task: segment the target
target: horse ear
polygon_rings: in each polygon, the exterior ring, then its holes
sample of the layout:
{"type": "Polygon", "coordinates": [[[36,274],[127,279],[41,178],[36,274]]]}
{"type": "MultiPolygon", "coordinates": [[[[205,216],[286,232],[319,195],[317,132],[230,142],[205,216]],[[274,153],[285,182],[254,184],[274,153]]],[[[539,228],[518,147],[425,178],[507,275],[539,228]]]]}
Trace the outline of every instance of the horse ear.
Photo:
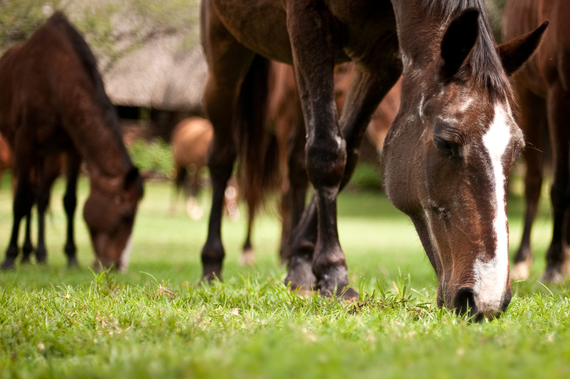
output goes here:
{"type": "Polygon", "coordinates": [[[535,30],[517,38],[515,38],[497,47],[497,50],[502,62],[503,67],[507,75],[510,76],[524,64],[534,53],[540,44],[543,35],[549,23],[547,20],[535,30]]]}
{"type": "Polygon", "coordinates": [[[450,23],[443,37],[441,44],[441,56],[443,60],[443,65],[441,72],[444,78],[451,78],[458,72],[467,57],[473,48],[479,35],[479,26],[478,24],[479,10],[473,8],[469,8],[465,10],[450,23]]]}

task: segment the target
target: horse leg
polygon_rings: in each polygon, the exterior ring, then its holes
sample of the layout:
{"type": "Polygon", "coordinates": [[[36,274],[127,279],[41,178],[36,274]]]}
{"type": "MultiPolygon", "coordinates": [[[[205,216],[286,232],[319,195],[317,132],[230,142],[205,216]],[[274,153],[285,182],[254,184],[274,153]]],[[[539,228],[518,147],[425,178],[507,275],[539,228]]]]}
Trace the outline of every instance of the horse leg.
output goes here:
{"type": "Polygon", "coordinates": [[[200,188],[198,168],[196,168],[196,171],[189,176],[187,181],[184,184],[186,204],[187,211],[188,215],[193,219],[197,220],[201,218],[203,214],[203,211],[198,201],[198,197],[200,188]]]}
{"type": "Polygon", "coordinates": [[[31,213],[31,209],[34,199],[33,192],[31,188],[30,177],[30,170],[28,165],[24,167],[20,162],[17,178],[16,192],[13,204],[13,225],[9,245],[6,252],[6,256],[4,261],[0,267],[2,269],[8,269],[15,268],[15,260],[18,255],[18,235],[20,223],[22,218],[31,213]]]}
{"type": "Polygon", "coordinates": [[[49,204],[51,187],[59,174],[60,167],[58,156],[50,156],[45,159],[43,168],[39,176],[40,180],[37,198],[38,220],[38,241],[36,251],[36,259],[38,263],[46,263],[47,259],[47,250],[45,244],[45,214],[49,204]]]}
{"type": "Polygon", "coordinates": [[[67,182],[66,191],[63,199],[63,203],[67,218],[67,234],[66,243],[64,249],[68,262],[68,267],[78,267],[78,262],[76,256],[76,245],[74,241],[74,216],[77,204],[77,185],[80,168],[80,156],[76,153],[69,153],[67,163],[67,182]]]}
{"type": "Polygon", "coordinates": [[[546,126],[546,106],[544,100],[533,94],[525,88],[518,86],[517,91],[519,98],[521,113],[519,124],[525,134],[526,138],[527,148],[522,152],[526,163],[525,188],[525,199],[526,205],[524,227],[521,243],[514,260],[515,264],[511,272],[511,278],[514,280],[524,280],[528,278],[533,259],[533,255],[530,242],[532,226],[537,213],[539,200],[543,178],[543,152],[539,150],[543,145],[543,133],[546,126]]]}
{"type": "MultiPolygon", "coordinates": [[[[282,232],[280,252],[280,260],[282,265],[288,262],[291,256],[291,238],[294,229],[300,221],[305,207],[305,200],[308,187],[308,179],[306,170],[304,146],[306,142],[305,135],[305,126],[302,117],[302,109],[298,110],[298,119],[287,142],[287,163],[288,185],[282,199],[281,209],[282,219],[282,232]]],[[[310,281],[314,283],[314,276],[310,281]]]]}
{"type": "Polygon", "coordinates": [[[172,215],[176,214],[177,203],[179,194],[183,185],[185,181],[187,172],[185,167],[182,167],[175,164],[175,168],[176,174],[173,184],[172,197],[171,201],[170,212],[172,215]]]}
{"type": "Polygon", "coordinates": [[[32,218],[31,207],[30,212],[25,216],[26,218],[25,231],[24,244],[22,248],[23,255],[20,263],[26,264],[31,262],[30,259],[32,253],[33,253],[34,249],[31,238],[31,222],[32,218]]]}
{"type": "Polygon", "coordinates": [[[219,20],[210,2],[202,1],[201,25],[204,50],[210,71],[204,94],[204,105],[205,111],[213,126],[214,132],[208,156],[208,166],[210,171],[212,186],[212,202],[209,221],[207,239],[201,253],[203,268],[203,279],[210,280],[221,277],[222,262],[225,254],[221,239],[221,223],[226,185],[231,175],[237,153],[233,139],[232,124],[234,109],[241,84],[254,58],[254,53],[239,44],[219,20]],[[214,39],[217,43],[210,43],[214,39]]]}
{"type": "MultiPolygon", "coordinates": [[[[344,255],[340,249],[336,227],[336,194],[348,182],[357,163],[359,145],[371,116],[381,100],[397,80],[401,70],[401,65],[397,56],[397,38],[393,34],[380,46],[376,55],[379,59],[369,63],[368,67],[359,66],[348,97],[346,106],[340,121],[346,146],[345,165],[339,164],[341,159],[337,154],[335,162],[327,162],[319,161],[319,157],[324,157],[322,147],[325,142],[317,142],[309,129],[309,139],[306,147],[308,172],[316,191],[294,233],[292,244],[292,255],[289,267],[289,274],[285,281],[293,287],[303,286],[310,287],[307,265],[312,254],[313,264],[312,268],[317,280],[317,285],[322,291],[331,293],[330,289],[333,285],[339,290],[348,283],[344,255]],[[383,67],[382,75],[372,74],[377,67],[383,67]],[[331,174],[336,175],[335,186],[331,186],[331,174]],[[312,144],[321,147],[314,150],[316,154],[312,156],[312,144]],[[337,169],[334,173],[322,167],[337,169]]],[[[312,125],[320,139],[332,137],[330,130],[328,135],[318,128],[326,129],[327,125],[318,124],[320,120],[310,119],[316,115],[311,114],[312,110],[333,109],[333,114],[326,115],[329,121],[336,118],[334,105],[305,104],[312,99],[310,95],[305,93],[303,73],[297,73],[298,80],[303,100],[307,125],[312,125]]],[[[359,295],[351,289],[344,297],[355,298],[359,295]]],[[[295,66],[298,71],[304,68],[297,61],[295,66]]],[[[327,157],[334,157],[334,153],[326,151],[327,157]]],[[[323,84],[316,87],[323,93],[323,84]]],[[[322,112],[317,117],[325,119],[322,112]]],[[[318,83],[326,83],[322,77],[318,83]]],[[[331,88],[331,97],[326,101],[333,101],[331,88]]],[[[324,72],[322,68],[316,71],[324,72]]]]}
{"type": "Polygon", "coordinates": [[[568,258],[564,239],[566,215],[570,206],[569,157],[570,129],[566,128],[570,121],[568,114],[570,108],[570,95],[564,89],[561,83],[556,83],[548,91],[548,120],[554,160],[554,179],[551,190],[551,197],[553,212],[553,235],[551,244],[547,252],[547,266],[542,280],[559,282],[564,278],[564,266],[568,258]]]}
{"type": "Polygon", "coordinates": [[[255,252],[252,246],[251,241],[251,234],[254,220],[255,216],[254,212],[248,211],[248,223],[246,239],[243,248],[242,253],[239,258],[238,263],[242,266],[252,266],[255,264],[256,260],[255,252]]]}

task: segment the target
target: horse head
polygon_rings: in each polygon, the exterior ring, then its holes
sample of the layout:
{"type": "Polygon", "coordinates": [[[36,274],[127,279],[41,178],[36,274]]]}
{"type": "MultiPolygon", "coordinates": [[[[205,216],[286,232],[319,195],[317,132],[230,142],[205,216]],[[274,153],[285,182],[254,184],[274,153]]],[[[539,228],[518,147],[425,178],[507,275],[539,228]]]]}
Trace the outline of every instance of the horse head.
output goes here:
{"type": "Polygon", "coordinates": [[[114,267],[119,270],[123,270],[127,267],[131,246],[131,235],[138,204],[143,195],[143,180],[137,169],[133,167],[121,180],[109,183],[108,181],[97,180],[97,175],[92,175],[90,195],[84,206],[84,218],[89,229],[96,256],[94,264],[95,268],[102,268],[114,267]]]}
{"type": "MultiPolygon", "coordinates": [[[[506,190],[508,174],[515,160],[525,145],[523,136],[514,119],[514,106],[507,77],[525,62],[538,46],[545,26],[528,35],[496,48],[486,21],[477,9],[467,8],[454,17],[448,17],[439,28],[435,23],[415,41],[403,39],[401,45],[404,68],[402,87],[402,105],[385,143],[383,179],[386,192],[394,205],[411,217],[430,261],[438,276],[438,305],[454,309],[461,314],[468,312],[477,319],[495,317],[508,307],[512,294],[509,278],[508,249],[508,226],[506,210],[506,190]],[[427,44],[420,38],[431,38],[436,43],[427,44]],[[426,49],[430,45],[437,48],[426,49]]],[[[400,33],[415,25],[402,23],[400,33]]]]}

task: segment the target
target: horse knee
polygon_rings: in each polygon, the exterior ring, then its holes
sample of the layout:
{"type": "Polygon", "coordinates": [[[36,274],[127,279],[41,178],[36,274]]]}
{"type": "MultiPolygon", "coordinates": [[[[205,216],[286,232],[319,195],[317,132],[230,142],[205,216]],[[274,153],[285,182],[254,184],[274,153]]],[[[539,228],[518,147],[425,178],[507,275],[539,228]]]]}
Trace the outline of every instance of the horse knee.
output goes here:
{"type": "Polygon", "coordinates": [[[315,188],[324,187],[338,187],[340,184],[344,175],[347,158],[346,144],[343,138],[339,138],[322,141],[314,141],[308,144],[306,149],[307,171],[310,179],[315,188]]]}

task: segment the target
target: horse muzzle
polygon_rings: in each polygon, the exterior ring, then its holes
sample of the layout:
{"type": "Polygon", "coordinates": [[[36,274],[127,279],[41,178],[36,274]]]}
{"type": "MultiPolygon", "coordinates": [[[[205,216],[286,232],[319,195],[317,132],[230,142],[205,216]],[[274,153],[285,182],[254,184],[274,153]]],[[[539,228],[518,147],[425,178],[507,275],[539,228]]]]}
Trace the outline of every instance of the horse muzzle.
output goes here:
{"type": "Polygon", "coordinates": [[[512,290],[510,284],[506,289],[500,302],[490,302],[483,298],[477,295],[472,287],[461,287],[455,294],[452,306],[457,314],[462,315],[468,315],[473,320],[479,322],[486,318],[486,319],[491,320],[500,316],[507,308],[510,303],[512,296],[512,290]]]}

